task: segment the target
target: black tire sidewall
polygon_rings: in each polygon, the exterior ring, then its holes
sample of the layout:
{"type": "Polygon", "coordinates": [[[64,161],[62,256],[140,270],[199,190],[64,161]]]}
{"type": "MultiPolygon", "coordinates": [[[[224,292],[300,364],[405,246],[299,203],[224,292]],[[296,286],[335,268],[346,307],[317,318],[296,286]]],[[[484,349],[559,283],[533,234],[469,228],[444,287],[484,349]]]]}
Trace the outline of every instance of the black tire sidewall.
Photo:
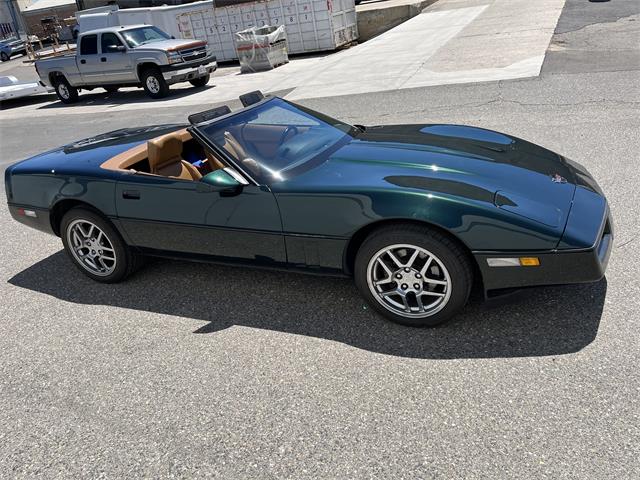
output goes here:
{"type": "Polygon", "coordinates": [[[1,52],[0,59],[2,62],[6,62],[6,61],[10,60],[10,56],[3,52],[1,52]]]}
{"type": "Polygon", "coordinates": [[[61,102],[68,104],[75,103],[78,99],[78,92],[76,88],[70,85],[66,78],[62,77],[55,81],[55,88],[56,94],[61,102]],[[69,93],[69,98],[67,99],[63,98],[61,94],[59,93],[58,89],[60,85],[65,85],[69,93]]]}
{"type": "Polygon", "coordinates": [[[452,240],[439,232],[426,228],[403,227],[388,228],[375,232],[366,239],[357,253],[354,270],[355,282],[361,293],[373,308],[387,318],[402,325],[417,327],[432,327],[443,323],[449,320],[464,307],[468,299],[472,284],[472,269],[466,257],[466,253],[452,240]],[[408,318],[394,313],[382,306],[370,291],[367,280],[367,269],[370,259],[380,250],[390,245],[404,243],[422,247],[437,256],[444,265],[449,273],[451,280],[451,295],[447,304],[443,309],[431,316],[420,318],[408,318]]]}
{"type": "Polygon", "coordinates": [[[143,88],[149,97],[156,99],[163,98],[167,96],[169,92],[169,87],[163,76],[161,72],[158,68],[149,68],[143,72],[142,79],[142,84],[143,88]],[[159,84],[160,88],[159,92],[155,93],[150,91],[147,86],[147,79],[151,76],[155,77],[159,84]]]}
{"type": "Polygon", "coordinates": [[[134,261],[132,253],[120,235],[107,219],[98,213],[90,209],[81,207],[77,207],[68,211],[63,217],[60,226],[60,233],[65,250],[71,261],[83,274],[96,281],[103,283],[115,283],[121,281],[131,273],[134,261]],[[107,236],[113,247],[116,258],[116,267],[113,273],[105,277],[93,274],[80,265],[74,256],[68,243],[67,236],[68,226],[72,221],[82,219],[90,221],[100,228],[107,236]]]}
{"type": "Polygon", "coordinates": [[[205,75],[189,81],[195,87],[203,87],[209,83],[210,79],[210,74],[205,75]]]}

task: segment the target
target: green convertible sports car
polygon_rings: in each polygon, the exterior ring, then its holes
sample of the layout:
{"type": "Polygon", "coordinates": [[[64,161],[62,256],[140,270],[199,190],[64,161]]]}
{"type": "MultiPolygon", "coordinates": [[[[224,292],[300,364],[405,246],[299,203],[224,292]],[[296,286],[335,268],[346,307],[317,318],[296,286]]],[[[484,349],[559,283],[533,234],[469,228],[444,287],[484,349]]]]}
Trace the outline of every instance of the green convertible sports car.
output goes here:
{"type": "Polygon", "coordinates": [[[609,209],[603,192],[584,167],[560,155],[520,139],[480,128],[440,124],[352,126],[277,97],[264,97],[257,91],[240,97],[245,108],[233,112],[226,106],[189,116],[190,125],[169,125],[119,130],[73,143],[12,165],[4,173],[10,213],[17,221],[60,237],[72,262],[86,275],[99,282],[118,282],[134,272],[145,255],[241,264],[353,277],[363,296],[381,313],[393,321],[412,326],[432,326],[447,320],[464,306],[474,283],[490,295],[521,287],[596,281],[603,277],[614,237],[609,209]]]}

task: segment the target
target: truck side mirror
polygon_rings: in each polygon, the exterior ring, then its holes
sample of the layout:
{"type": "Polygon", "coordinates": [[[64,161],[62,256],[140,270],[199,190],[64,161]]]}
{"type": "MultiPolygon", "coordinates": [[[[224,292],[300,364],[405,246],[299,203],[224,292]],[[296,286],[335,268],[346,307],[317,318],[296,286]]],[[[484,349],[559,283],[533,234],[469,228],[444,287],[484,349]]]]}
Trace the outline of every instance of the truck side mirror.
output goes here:
{"type": "Polygon", "coordinates": [[[125,48],[123,45],[110,45],[108,46],[107,47],[107,51],[113,53],[118,52],[122,52],[123,54],[126,50],[126,46],[125,48]]]}

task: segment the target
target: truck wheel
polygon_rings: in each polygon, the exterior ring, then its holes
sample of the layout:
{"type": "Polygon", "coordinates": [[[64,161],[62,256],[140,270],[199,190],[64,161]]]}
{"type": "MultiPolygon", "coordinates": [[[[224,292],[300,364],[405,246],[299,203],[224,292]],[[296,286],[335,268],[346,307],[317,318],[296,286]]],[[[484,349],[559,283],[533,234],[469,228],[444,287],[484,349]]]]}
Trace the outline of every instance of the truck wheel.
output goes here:
{"type": "Polygon", "coordinates": [[[4,52],[0,52],[0,58],[2,62],[5,62],[9,60],[11,58],[4,52]]]}
{"type": "Polygon", "coordinates": [[[210,78],[210,74],[207,74],[207,75],[193,79],[189,81],[194,87],[202,87],[206,85],[209,82],[210,78]]]}
{"type": "Polygon", "coordinates": [[[62,77],[58,77],[55,83],[55,90],[58,97],[62,102],[68,104],[75,103],[78,99],[78,89],[70,85],[66,78],[62,77]]]}
{"type": "Polygon", "coordinates": [[[147,94],[152,98],[157,99],[162,98],[167,96],[169,92],[169,87],[159,69],[155,68],[151,68],[144,71],[142,77],[142,85],[147,94]]]}

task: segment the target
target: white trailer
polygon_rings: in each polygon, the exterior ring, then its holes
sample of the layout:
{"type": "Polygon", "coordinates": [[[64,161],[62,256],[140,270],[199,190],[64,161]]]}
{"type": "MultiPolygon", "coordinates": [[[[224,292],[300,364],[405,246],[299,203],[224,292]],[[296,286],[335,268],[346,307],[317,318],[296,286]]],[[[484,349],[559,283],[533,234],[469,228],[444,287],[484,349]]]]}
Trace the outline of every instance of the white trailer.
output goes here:
{"type": "Polygon", "coordinates": [[[42,86],[38,81],[19,81],[15,76],[0,76],[0,101],[2,101],[43,93],[49,93],[53,91],[53,88],[42,86]]]}
{"type": "Polygon", "coordinates": [[[289,53],[293,54],[332,50],[356,41],[358,37],[355,4],[354,0],[262,0],[221,7],[214,7],[213,2],[209,0],[182,5],[138,8],[120,10],[115,6],[105,7],[76,12],[81,31],[118,25],[131,25],[144,23],[156,26],[176,37],[207,40],[217,56],[218,61],[237,60],[234,37],[236,32],[255,26],[285,26],[287,35],[289,53]]]}

